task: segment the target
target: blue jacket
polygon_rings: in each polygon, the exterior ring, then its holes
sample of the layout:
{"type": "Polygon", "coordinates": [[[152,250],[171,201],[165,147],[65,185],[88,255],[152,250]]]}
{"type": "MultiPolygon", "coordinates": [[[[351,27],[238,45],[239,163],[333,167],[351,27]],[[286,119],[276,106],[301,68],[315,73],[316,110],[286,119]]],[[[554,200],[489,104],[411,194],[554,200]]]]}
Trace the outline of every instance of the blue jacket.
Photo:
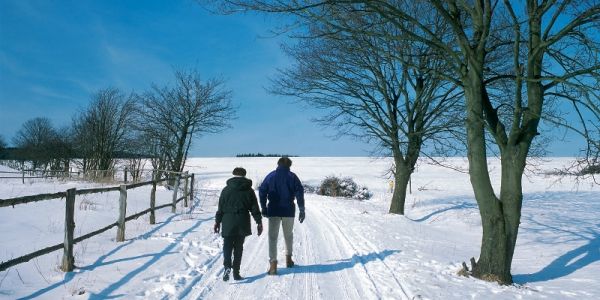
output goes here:
{"type": "Polygon", "coordinates": [[[294,197],[301,211],[304,210],[304,189],[298,177],[287,167],[280,166],[274,171],[273,171],[266,176],[259,188],[260,205],[263,212],[268,217],[295,217],[295,210],[294,197]]]}

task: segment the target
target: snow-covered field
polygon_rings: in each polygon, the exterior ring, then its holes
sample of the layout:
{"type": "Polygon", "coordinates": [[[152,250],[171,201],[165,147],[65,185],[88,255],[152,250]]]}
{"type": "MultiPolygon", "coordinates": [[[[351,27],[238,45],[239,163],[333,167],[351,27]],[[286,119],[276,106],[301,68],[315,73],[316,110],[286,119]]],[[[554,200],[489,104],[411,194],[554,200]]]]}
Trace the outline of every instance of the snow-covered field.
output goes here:
{"type": "MultiPolygon", "coordinates": [[[[149,225],[148,215],[126,224],[126,242],[115,243],[116,229],[76,244],[75,249],[76,272],[64,273],[58,269],[63,251],[43,256],[0,273],[0,299],[109,299],[491,299],[600,299],[600,187],[587,182],[575,183],[574,179],[533,173],[524,179],[524,198],[522,222],[512,270],[516,286],[502,286],[456,275],[461,263],[478,254],[481,234],[480,220],[467,175],[436,166],[421,164],[412,180],[412,193],[407,197],[406,216],[387,214],[390,198],[386,171],[391,163],[386,159],[355,158],[293,158],[292,170],[306,183],[315,185],[328,175],[349,176],[375,193],[371,200],[361,201],[333,198],[306,194],[306,222],[294,226],[294,258],[298,266],[287,270],[281,263],[278,276],[266,276],[268,255],[266,234],[246,238],[241,274],[247,278],[239,282],[222,282],[222,239],[212,231],[218,195],[235,166],[244,166],[255,185],[276,165],[276,158],[195,158],[190,160],[188,169],[197,174],[197,196],[190,208],[178,207],[176,215],[168,208],[157,211],[157,225],[149,225]]],[[[0,209],[0,260],[4,261],[63,241],[64,231],[64,200],[53,200],[0,209]]],[[[118,192],[76,198],[76,236],[98,229],[117,220],[118,192]]],[[[95,186],[89,183],[40,180],[0,179],[0,199],[95,186]]],[[[149,204],[150,187],[131,190],[128,196],[128,215],[146,209],[149,204]]],[[[558,158],[541,162],[538,172],[553,169],[568,163],[568,159],[558,158]]],[[[157,205],[169,203],[172,192],[162,188],[157,192],[157,205]]],[[[490,162],[494,178],[498,178],[498,163],[490,162]]],[[[457,158],[452,163],[465,167],[465,160],[457,158]]]]}

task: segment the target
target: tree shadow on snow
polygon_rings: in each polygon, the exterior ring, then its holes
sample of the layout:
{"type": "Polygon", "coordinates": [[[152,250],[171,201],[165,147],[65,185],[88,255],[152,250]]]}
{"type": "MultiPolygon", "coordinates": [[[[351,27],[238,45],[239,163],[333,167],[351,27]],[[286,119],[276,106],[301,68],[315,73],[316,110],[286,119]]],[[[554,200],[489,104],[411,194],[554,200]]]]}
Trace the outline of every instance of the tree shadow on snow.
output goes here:
{"type": "MultiPolygon", "coordinates": [[[[434,211],[420,218],[412,220],[412,221],[417,222],[423,222],[435,216],[443,213],[449,211],[453,210],[472,209],[476,209],[477,207],[476,203],[462,202],[461,203],[457,203],[451,206],[434,211]]],[[[460,197],[457,199],[463,199],[466,197],[460,197]]],[[[455,197],[450,198],[454,200],[455,197]]]]}
{"type": "Polygon", "coordinates": [[[527,283],[547,281],[563,277],[568,275],[593,263],[600,261],[600,233],[596,232],[592,230],[591,233],[594,236],[584,245],[569,251],[557,258],[548,265],[536,273],[513,275],[513,281],[520,284],[527,283]]]}
{"type": "MultiPolygon", "coordinates": [[[[389,256],[400,252],[400,250],[385,250],[381,252],[372,252],[367,254],[359,255],[355,254],[350,258],[338,260],[329,260],[334,263],[328,263],[308,265],[300,265],[296,264],[293,268],[277,268],[278,276],[283,276],[291,274],[323,273],[335,272],[347,269],[350,269],[359,264],[363,265],[376,260],[382,261],[389,256]]],[[[238,283],[251,283],[267,276],[266,272],[256,275],[247,277],[238,283]]]]}
{"type": "Polygon", "coordinates": [[[143,239],[147,239],[162,228],[171,222],[175,218],[183,214],[176,214],[167,218],[164,222],[160,223],[151,230],[136,237],[128,240],[120,244],[107,253],[101,256],[94,262],[86,266],[80,267],[76,266],[77,272],[67,272],[62,280],[19,299],[33,299],[39,297],[48,292],[58,287],[62,287],[69,282],[73,280],[76,276],[81,275],[86,272],[92,271],[98,267],[112,264],[127,261],[145,258],[152,258],[144,264],[124,276],[118,281],[96,294],[90,294],[88,299],[108,299],[125,296],[126,295],[111,295],[112,292],[123,285],[146,268],[153,264],[165,255],[173,254],[172,250],[178,243],[180,239],[191,232],[201,224],[210,219],[203,219],[199,220],[192,226],[181,234],[179,237],[160,252],[113,260],[106,260],[111,256],[118,252],[122,249],[130,245],[137,240],[143,239]]]}

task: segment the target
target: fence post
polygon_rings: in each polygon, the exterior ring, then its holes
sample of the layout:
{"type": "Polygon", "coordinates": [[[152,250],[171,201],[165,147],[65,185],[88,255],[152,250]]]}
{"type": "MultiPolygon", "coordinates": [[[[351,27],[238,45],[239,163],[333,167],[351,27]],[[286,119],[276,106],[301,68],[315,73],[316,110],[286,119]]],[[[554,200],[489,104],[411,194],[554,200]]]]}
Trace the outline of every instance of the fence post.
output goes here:
{"type": "Polygon", "coordinates": [[[24,181],[25,175],[25,171],[26,170],[22,169],[22,184],[26,183],[24,181]]]}
{"type": "Polygon", "coordinates": [[[152,190],[151,189],[150,206],[151,209],[150,214],[150,224],[155,224],[155,211],[156,191],[156,184],[157,186],[156,180],[153,175],[152,190]]]}
{"type": "Polygon", "coordinates": [[[61,270],[65,272],[71,272],[74,268],[73,244],[75,223],[74,218],[74,214],[75,200],[76,190],[77,189],[73,188],[66,191],[66,198],[65,221],[65,228],[64,247],[61,270]]]}
{"type": "Polygon", "coordinates": [[[180,175],[175,174],[175,181],[173,194],[172,203],[172,213],[174,213],[176,212],[176,208],[178,189],[179,187],[180,175]]]}
{"type": "Polygon", "coordinates": [[[188,207],[189,192],[188,189],[189,174],[187,170],[185,173],[185,177],[184,192],[185,193],[184,196],[185,196],[184,201],[184,207],[188,207]]]}
{"type": "Polygon", "coordinates": [[[194,181],[195,183],[194,173],[191,174],[190,187],[190,201],[192,202],[192,206],[194,202],[194,181]]]}
{"type": "Polygon", "coordinates": [[[127,172],[128,174],[128,170],[126,167],[124,170],[124,183],[127,183],[128,181],[128,176],[127,172]]]}
{"type": "Polygon", "coordinates": [[[116,240],[117,242],[121,242],[125,240],[125,219],[126,215],[127,197],[127,190],[126,185],[120,185],[119,209],[119,217],[117,223],[117,235],[116,240]]]}

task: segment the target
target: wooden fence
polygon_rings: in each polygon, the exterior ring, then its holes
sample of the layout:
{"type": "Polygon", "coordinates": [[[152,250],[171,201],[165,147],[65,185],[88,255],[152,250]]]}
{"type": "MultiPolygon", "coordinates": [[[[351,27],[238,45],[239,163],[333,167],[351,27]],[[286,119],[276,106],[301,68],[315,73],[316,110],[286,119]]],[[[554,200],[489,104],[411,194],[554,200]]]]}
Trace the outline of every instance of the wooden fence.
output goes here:
{"type": "Polygon", "coordinates": [[[71,172],[59,170],[23,170],[19,171],[0,171],[0,174],[9,174],[0,176],[0,179],[21,179],[23,184],[25,183],[25,179],[50,178],[73,178],[74,175],[79,176],[80,172],[71,172]]]}
{"type": "MultiPolygon", "coordinates": [[[[26,170],[24,169],[20,171],[0,171],[0,179],[21,179],[23,184],[25,184],[25,179],[55,178],[82,179],[104,179],[115,180],[115,176],[117,172],[123,172],[123,182],[128,184],[128,174],[132,174],[132,170],[125,168],[123,169],[97,170],[76,171],[54,170],[26,170]]],[[[152,169],[142,169],[137,172],[152,172],[157,171],[152,169]]],[[[168,171],[160,171],[164,173],[175,173],[168,171]]]]}
{"type": "Polygon", "coordinates": [[[117,226],[116,242],[121,242],[125,240],[125,223],[148,213],[150,213],[150,224],[155,224],[155,210],[167,207],[172,207],[172,213],[175,213],[177,203],[183,200],[185,207],[188,207],[188,200],[193,200],[194,194],[194,175],[187,172],[181,173],[176,173],[172,172],[176,177],[174,190],[171,203],[156,206],[156,185],[169,179],[154,180],[112,187],[104,188],[77,189],[73,188],[63,192],[26,196],[7,199],[0,199],[0,208],[54,199],[65,198],[65,233],[64,242],[56,245],[50,246],[22,256],[6,261],[0,262],[0,271],[3,271],[11,267],[28,261],[32,259],[52,252],[63,248],[63,255],[61,269],[66,272],[73,271],[74,265],[73,246],[77,243],[106,231],[117,226]],[[75,222],[74,217],[75,199],[77,195],[93,194],[98,193],[110,192],[113,191],[119,191],[119,213],[117,221],[104,227],[76,238],[74,238],[74,234],[75,222]],[[145,210],[126,217],[127,199],[127,190],[141,187],[148,185],[152,185],[149,208],[145,210]],[[183,195],[178,197],[179,186],[181,181],[184,181],[183,195]]]}

